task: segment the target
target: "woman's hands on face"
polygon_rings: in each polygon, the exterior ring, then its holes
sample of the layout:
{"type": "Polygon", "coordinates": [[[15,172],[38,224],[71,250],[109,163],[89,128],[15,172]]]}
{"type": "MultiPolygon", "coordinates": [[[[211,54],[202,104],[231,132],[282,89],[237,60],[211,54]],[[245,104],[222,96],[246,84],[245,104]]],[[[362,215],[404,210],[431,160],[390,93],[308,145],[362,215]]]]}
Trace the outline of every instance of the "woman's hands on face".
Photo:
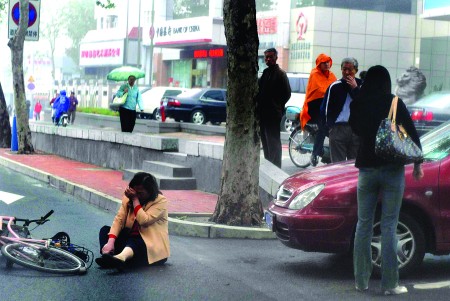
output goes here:
{"type": "Polygon", "coordinates": [[[136,191],[132,188],[128,186],[125,190],[125,196],[131,200],[136,199],[134,198],[138,198],[136,191]]]}
{"type": "Polygon", "coordinates": [[[132,203],[133,207],[135,207],[141,204],[140,203],[138,195],[136,191],[132,188],[128,186],[125,191],[125,195],[130,201],[130,206],[132,203]]]}

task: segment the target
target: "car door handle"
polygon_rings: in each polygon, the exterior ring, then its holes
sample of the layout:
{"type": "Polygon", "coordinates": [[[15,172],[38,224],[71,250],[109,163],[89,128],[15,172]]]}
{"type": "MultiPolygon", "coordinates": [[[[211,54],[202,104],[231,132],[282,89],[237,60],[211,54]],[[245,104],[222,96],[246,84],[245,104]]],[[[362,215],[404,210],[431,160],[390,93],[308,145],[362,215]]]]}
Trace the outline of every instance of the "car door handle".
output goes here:
{"type": "Polygon", "coordinates": [[[428,191],[424,191],[426,192],[424,193],[426,197],[431,197],[433,195],[433,191],[431,190],[426,190],[428,191]]]}

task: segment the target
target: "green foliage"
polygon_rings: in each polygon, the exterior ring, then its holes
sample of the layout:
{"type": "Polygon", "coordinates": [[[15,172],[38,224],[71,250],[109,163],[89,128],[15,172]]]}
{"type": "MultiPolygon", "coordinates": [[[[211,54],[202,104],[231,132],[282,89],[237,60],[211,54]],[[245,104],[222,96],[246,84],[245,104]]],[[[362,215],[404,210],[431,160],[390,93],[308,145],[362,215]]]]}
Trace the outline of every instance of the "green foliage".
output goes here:
{"type": "Polygon", "coordinates": [[[66,54],[74,61],[76,65],[79,65],[80,42],[85,36],[88,31],[96,29],[96,21],[94,17],[94,12],[95,6],[93,5],[91,0],[69,0],[69,2],[61,12],[61,19],[64,20],[63,25],[66,33],[67,31],[67,37],[73,42],[66,49],[66,54]]]}
{"type": "Polygon", "coordinates": [[[106,9],[110,9],[115,8],[115,3],[111,2],[111,0],[106,0],[106,3],[104,3],[101,1],[96,1],[96,5],[106,9]]]}
{"type": "Polygon", "coordinates": [[[199,0],[174,0],[173,3],[174,10],[173,11],[173,19],[190,18],[204,16],[209,16],[209,1],[199,0]]]}
{"type": "Polygon", "coordinates": [[[112,116],[119,116],[119,113],[111,110],[110,109],[93,107],[77,107],[77,112],[94,114],[112,116]]]}
{"type": "Polygon", "coordinates": [[[256,0],[256,10],[257,12],[266,11],[271,11],[271,10],[275,9],[278,0],[256,0]]]}
{"type": "Polygon", "coordinates": [[[8,4],[7,0],[0,0],[0,23],[2,23],[6,17],[6,12],[7,14],[6,9],[8,4]]]}

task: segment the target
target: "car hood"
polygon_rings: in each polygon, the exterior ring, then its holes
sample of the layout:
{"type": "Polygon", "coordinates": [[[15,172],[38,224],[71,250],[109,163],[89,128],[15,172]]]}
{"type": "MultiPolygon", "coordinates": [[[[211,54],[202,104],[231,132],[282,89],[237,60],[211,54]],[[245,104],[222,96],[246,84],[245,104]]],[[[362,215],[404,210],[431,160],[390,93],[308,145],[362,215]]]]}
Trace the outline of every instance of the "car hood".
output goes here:
{"type": "Polygon", "coordinates": [[[354,160],[332,164],[303,171],[293,175],[286,179],[282,184],[274,201],[277,206],[288,208],[291,201],[301,192],[313,186],[321,184],[325,184],[324,188],[313,202],[313,207],[350,207],[356,205],[356,189],[359,170],[354,167],[354,160]]]}
{"type": "Polygon", "coordinates": [[[303,190],[315,185],[319,184],[324,183],[328,185],[332,183],[349,181],[347,180],[356,178],[358,173],[358,169],[354,165],[354,160],[344,162],[327,165],[304,171],[295,174],[286,179],[283,183],[284,188],[294,191],[295,190],[303,190]]]}

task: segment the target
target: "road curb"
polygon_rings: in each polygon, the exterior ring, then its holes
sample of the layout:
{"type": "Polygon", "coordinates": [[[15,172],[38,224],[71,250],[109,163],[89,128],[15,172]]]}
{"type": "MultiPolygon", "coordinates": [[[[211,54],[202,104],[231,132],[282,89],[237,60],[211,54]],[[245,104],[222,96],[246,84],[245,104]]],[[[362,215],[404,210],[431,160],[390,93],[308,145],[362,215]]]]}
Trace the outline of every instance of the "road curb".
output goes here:
{"type": "MultiPolygon", "coordinates": [[[[108,195],[86,186],[77,184],[62,178],[53,175],[4,157],[0,155],[0,165],[45,183],[63,192],[78,198],[100,208],[104,209],[113,213],[116,213],[121,203],[121,200],[108,195]]],[[[268,229],[248,227],[238,227],[188,221],[175,217],[186,216],[208,216],[208,214],[198,214],[186,212],[182,213],[169,214],[169,234],[173,235],[208,238],[229,238],[252,239],[275,239],[274,233],[268,229]]]]}

